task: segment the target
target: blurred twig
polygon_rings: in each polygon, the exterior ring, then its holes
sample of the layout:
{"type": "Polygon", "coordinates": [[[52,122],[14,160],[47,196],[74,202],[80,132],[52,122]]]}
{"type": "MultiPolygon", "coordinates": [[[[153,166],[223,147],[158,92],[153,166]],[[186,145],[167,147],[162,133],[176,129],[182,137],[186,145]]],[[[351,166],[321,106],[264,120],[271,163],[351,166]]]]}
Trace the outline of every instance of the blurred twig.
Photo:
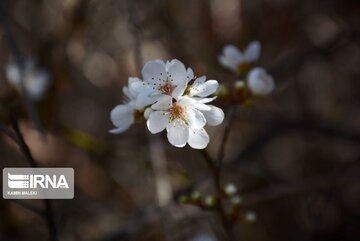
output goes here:
{"type": "MultiPolygon", "coordinates": [[[[0,131],[2,131],[16,143],[19,147],[22,153],[30,164],[30,166],[34,168],[38,167],[36,160],[34,159],[28,146],[25,141],[23,136],[20,130],[18,122],[16,118],[12,118],[11,121],[12,126],[14,130],[14,132],[13,132],[7,128],[4,124],[0,124],[0,131]]],[[[54,214],[51,201],[48,199],[44,199],[44,203],[45,207],[44,216],[47,222],[47,226],[49,231],[50,241],[56,241],[58,240],[57,235],[57,229],[55,223],[54,214]]],[[[25,206],[30,210],[36,211],[33,207],[32,207],[23,203],[21,205],[25,206]]],[[[37,214],[40,210],[36,210],[37,214]]]]}

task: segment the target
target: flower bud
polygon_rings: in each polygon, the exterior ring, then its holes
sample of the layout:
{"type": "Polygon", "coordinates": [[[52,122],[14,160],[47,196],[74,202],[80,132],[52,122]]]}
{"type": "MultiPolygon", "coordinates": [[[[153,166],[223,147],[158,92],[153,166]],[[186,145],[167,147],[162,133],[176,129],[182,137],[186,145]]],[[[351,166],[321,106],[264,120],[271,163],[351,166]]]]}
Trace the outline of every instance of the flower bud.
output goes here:
{"type": "Polygon", "coordinates": [[[188,204],[190,200],[189,201],[189,197],[185,195],[181,195],[178,200],[180,204],[188,204]]]}
{"type": "Polygon", "coordinates": [[[210,208],[213,208],[217,206],[218,202],[218,201],[217,197],[216,197],[212,195],[208,196],[205,199],[205,205],[210,208]]]}
{"type": "Polygon", "coordinates": [[[199,203],[201,200],[202,196],[200,192],[198,191],[194,191],[191,196],[192,201],[196,203],[199,203]]]}
{"type": "Polygon", "coordinates": [[[232,205],[233,207],[238,209],[239,208],[242,206],[243,202],[243,201],[242,197],[237,195],[238,196],[234,196],[231,200],[232,205]]]}
{"type": "Polygon", "coordinates": [[[257,218],[256,213],[252,211],[248,211],[247,213],[246,211],[244,218],[247,223],[253,223],[255,222],[257,218]]]}
{"type": "Polygon", "coordinates": [[[246,88],[246,86],[245,82],[241,80],[237,80],[234,84],[234,87],[236,91],[240,91],[246,88]]]}
{"type": "Polygon", "coordinates": [[[237,191],[237,187],[234,184],[230,183],[225,186],[225,191],[224,189],[225,194],[229,197],[231,197],[235,195],[237,191]]]}

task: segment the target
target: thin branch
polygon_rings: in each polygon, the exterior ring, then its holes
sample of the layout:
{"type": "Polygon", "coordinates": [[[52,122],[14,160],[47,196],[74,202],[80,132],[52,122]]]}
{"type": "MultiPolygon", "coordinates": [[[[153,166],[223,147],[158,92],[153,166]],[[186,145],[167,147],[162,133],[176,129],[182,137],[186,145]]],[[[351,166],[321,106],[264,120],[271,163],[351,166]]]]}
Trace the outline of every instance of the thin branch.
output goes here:
{"type": "MultiPolygon", "coordinates": [[[[23,154],[33,168],[39,167],[36,161],[33,157],[29,148],[25,141],[23,136],[20,130],[17,119],[16,118],[12,118],[11,120],[13,128],[17,137],[18,141],[17,143],[23,154]]],[[[48,229],[49,231],[50,241],[56,241],[58,240],[57,229],[55,223],[55,219],[51,201],[48,199],[44,199],[45,211],[45,216],[47,223],[48,229]]]]}
{"type": "Polygon", "coordinates": [[[2,132],[16,143],[19,144],[19,141],[16,135],[13,131],[6,127],[6,125],[2,123],[0,123],[0,132],[2,132]]]}
{"type": "Polygon", "coordinates": [[[236,105],[234,105],[229,107],[227,117],[228,117],[225,128],[222,140],[220,146],[216,162],[211,158],[205,150],[200,151],[204,158],[212,174],[214,184],[217,194],[219,198],[220,202],[218,206],[217,211],[220,217],[223,226],[229,240],[232,240],[231,230],[231,226],[227,218],[222,201],[223,195],[223,191],[221,183],[221,177],[222,165],[225,155],[225,150],[234,117],[234,113],[236,112],[236,105]]]}

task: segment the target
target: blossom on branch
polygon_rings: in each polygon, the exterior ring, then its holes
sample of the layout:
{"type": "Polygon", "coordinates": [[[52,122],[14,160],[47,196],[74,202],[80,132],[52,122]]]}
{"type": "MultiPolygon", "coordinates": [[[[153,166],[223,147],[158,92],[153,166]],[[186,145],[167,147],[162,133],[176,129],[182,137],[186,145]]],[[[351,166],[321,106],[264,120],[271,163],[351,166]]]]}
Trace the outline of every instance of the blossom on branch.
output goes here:
{"type": "Polygon", "coordinates": [[[241,52],[236,46],[232,45],[226,45],[223,50],[223,53],[218,58],[220,64],[224,67],[234,72],[241,74],[245,72],[250,68],[250,64],[258,60],[261,50],[261,44],[257,41],[252,41],[246,48],[244,52],[241,52]]]}
{"type": "Polygon", "coordinates": [[[213,101],[216,97],[213,96],[219,86],[216,80],[206,80],[205,76],[195,78],[191,68],[186,69],[183,63],[175,59],[170,61],[164,62],[160,60],[153,60],[146,63],[142,69],[143,80],[136,78],[129,78],[129,82],[128,87],[124,87],[123,91],[128,100],[125,103],[114,108],[111,113],[111,119],[116,128],[110,131],[112,133],[121,133],[130,127],[135,121],[141,117],[147,118],[147,126],[150,132],[154,134],[161,132],[166,129],[169,142],[176,147],[183,147],[188,143],[192,148],[199,149],[205,148],[209,142],[209,136],[204,128],[207,124],[213,126],[221,124],[224,118],[224,113],[220,108],[207,104],[213,101]]]}

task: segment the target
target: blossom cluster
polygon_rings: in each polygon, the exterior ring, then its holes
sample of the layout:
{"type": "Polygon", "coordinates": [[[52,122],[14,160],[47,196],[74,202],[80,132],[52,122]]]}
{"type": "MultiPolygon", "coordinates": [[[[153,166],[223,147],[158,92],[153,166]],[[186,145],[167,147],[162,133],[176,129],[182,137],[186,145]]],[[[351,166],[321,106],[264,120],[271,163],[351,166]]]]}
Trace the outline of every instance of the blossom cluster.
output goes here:
{"type": "Polygon", "coordinates": [[[251,68],[251,65],[259,59],[260,54],[261,50],[261,44],[257,41],[253,41],[248,45],[246,49],[242,52],[235,46],[231,45],[227,45],[224,47],[222,55],[220,55],[218,59],[220,64],[226,68],[234,72],[240,76],[246,75],[246,81],[242,80],[238,80],[235,84],[235,87],[244,87],[248,89],[255,95],[268,95],[274,90],[275,86],[274,80],[272,76],[267,73],[265,69],[261,67],[257,67],[251,68]]]}
{"type": "Polygon", "coordinates": [[[121,133],[128,129],[134,122],[145,118],[148,130],[153,134],[161,132],[166,129],[168,141],[173,145],[177,147],[183,147],[188,144],[195,149],[203,149],[209,144],[209,136],[204,128],[206,125],[213,126],[221,124],[224,118],[224,112],[219,108],[210,104],[216,97],[213,96],[219,86],[217,80],[206,80],[206,76],[196,77],[192,69],[185,67],[183,63],[176,59],[165,62],[161,60],[153,60],[146,63],[142,70],[142,80],[132,76],[128,80],[128,85],[122,88],[125,98],[124,103],[117,106],[111,111],[111,121],[117,127],[109,131],[112,133],[121,133]]]}

